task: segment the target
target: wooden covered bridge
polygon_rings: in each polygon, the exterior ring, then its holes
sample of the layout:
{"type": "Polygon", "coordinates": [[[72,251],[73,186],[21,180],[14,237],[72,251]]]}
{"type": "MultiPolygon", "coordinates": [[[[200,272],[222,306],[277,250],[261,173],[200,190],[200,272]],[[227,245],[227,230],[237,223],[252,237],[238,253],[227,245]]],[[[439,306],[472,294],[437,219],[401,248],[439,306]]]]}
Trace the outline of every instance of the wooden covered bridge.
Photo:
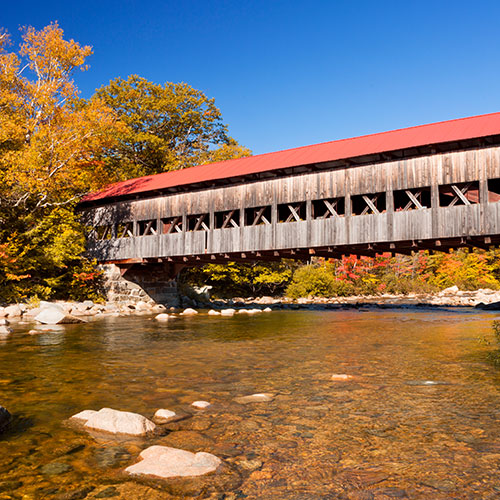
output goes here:
{"type": "Polygon", "coordinates": [[[372,255],[383,252],[406,253],[421,249],[444,250],[455,247],[487,247],[500,243],[500,112],[320,144],[206,165],[134,179],[109,186],[101,192],[90,194],[80,204],[92,229],[88,244],[89,252],[100,261],[126,266],[137,263],[165,263],[189,265],[211,262],[288,258],[307,259],[313,256],[338,257],[345,254],[372,255]]]}

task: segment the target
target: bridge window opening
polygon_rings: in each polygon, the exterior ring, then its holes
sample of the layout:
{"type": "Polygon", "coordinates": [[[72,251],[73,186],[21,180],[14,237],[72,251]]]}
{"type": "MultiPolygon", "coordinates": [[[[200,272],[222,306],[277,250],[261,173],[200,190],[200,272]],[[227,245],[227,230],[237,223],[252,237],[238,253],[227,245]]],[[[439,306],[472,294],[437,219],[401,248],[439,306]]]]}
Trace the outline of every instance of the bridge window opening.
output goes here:
{"type": "Polygon", "coordinates": [[[491,202],[499,202],[500,200],[500,179],[488,179],[487,183],[488,189],[488,201],[491,202]]]}
{"type": "Polygon", "coordinates": [[[439,186],[439,198],[441,207],[448,207],[460,205],[470,205],[479,203],[479,183],[477,182],[472,182],[439,186]]]}
{"type": "Polygon", "coordinates": [[[423,209],[431,207],[431,187],[423,187],[425,188],[419,188],[393,191],[394,201],[394,211],[403,211],[423,209]]]}
{"type": "Polygon", "coordinates": [[[298,203],[286,204],[282,204],[278,205],[278,223],[297,222],[302,221],[306,219],[306,202],[300,202],[298,203]]]}
{"type": "Polygon", "coordinates": [[[120,239],[124,238],[133,237],[133,223],[131,222],[125,222],[117,225],[117,237],[120,239]]]}
{"type": "Polygon", "coordinates": [[[200,214],[196,215],[191,215],[187,216],[187,231],[209,231],[209,214],[200,214]]]}
{"type": "Polygon", "coordinates": [[[345,198],[335,198],[316,200],[312,200],[312,219],[324,219],[336,217],[340,217],[345,215],[345,198]]]}
{"type": "Polygon", "coordinates": [[[240,212],[239,208],[234,210],[225,211],[219,212],[215,212],[214,216],[215,224],[215,228],[217,229],[234,228],[238,228],[240,225],[240,212]]]}
{"type": "Polygon", "coordinates": [[[263,207],[258,207],[245,209],[245,226],[254,226],[258,225],[271,224],[271,206],[265,206],[263,207]]]}
{"type": "Polygon", "coordinates": [[[138,221],[137,224],[137,228],[138,236],[142,236],[155,235],[157,234],[157,221],[158,220],[154,219],[152,220],[148,220],[138,221]]]}
{"type": "Polygon", "coordinates": [[[351,197],[352,209],[352,215],[360,215],[377,214],[382,213],[386,211],[386,192],[380,193],[373,193],[361,195],[356,195],[351,197]]]}
{"type": "Polygon", "coordinates": [[[177,217],[161,218],[162,226],[162,233],[167,234],[182,233],[182,216],[175,216],[177,217]]]}
{"type": "Polygon", "coordinates": [[[109,240],[113,238],[113,226],[111,225],[101,225],[103,226],[99,226],[95,227],[91,234],[93,234],[95,239],[98,240],[109,240]]]}

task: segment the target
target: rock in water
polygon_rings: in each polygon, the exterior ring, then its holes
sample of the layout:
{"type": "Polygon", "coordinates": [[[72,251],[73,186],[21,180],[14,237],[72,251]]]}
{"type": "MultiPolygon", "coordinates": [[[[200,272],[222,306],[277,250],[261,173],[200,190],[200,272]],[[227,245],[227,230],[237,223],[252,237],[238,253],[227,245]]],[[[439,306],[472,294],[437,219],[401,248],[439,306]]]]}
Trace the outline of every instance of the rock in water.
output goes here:
{"type": "Polygon", "coordinates": [[[346,374],[334,374],[331,376],[331,380],[333,381],[337,381],[339,382],[352,380],[354,378],[352,375],[346,374]]]}
{"type": "Polygon", "coordinates": [[[66,313],[62,309],[58,307],[45,307],[34,319],[40,323],[52,325],[57,324],[63,324],[84,323],[85,321],[79,318],[66,313]]]}
{"type": "Polygon", "coordinates": [[[231,308],[227,308],[229,309],[225,309],[221,310],[221,316],[233,316],[235,314],[235,310],[231,308]]]}
{"type": "Polygon", "coordinates": [[[98,411],[87,410],[73,416],[71,419],[83,422],[86,429],[90,429],[112,433],[124,434],[142,436],[149,434],[155,431],[157,425],[141,415],[135,413],[115,410],[108,408],[104,408],[98,411]]]}
{"type": "Polygon", "coordinates": [[[180,314],[183,315],[195,315],[199,312],[191,308],[187,308],[180,314]]]}
{"type": "Polygon", "coordinates": [[[4,311],[7,317],[9,317],[9,318],[22,316],[23,312],[20,306],[16,304],[5,307],[4,311]]]}
{"type": "Polygon", "coordinates": [[[211,405],[209,402],[205,401],[196,401],[192,403],[192,406],[199,409],[205,409],[211,406],[211,405]]]}
{"type": "Polygon", "coordinates": [[[160,409],[158,410],[157,410],[153,418],[158,423],[165,423],[177,416],[176,413],[170,410],[166,409],[160,409]]]}
{"type": "Polygon", "coordinates": [[[78,413],[69,418],[72,420],[79,421],[79,422],[84,424],[85,423],[89,420],[91,416],[92,416],[99,412],[92,410],[85,410],[83,411],[78,413]]]}
{"type": "Polygon", "coordinates": [[[270,402],[274,399],[274,395],[273,394],[265,393],[259,393],[257,394],[256,394],[240,397],[235,398],[235,401],[240,404],[245,404],[261,402],[270,402]]]}
{"type": "Polygon", "coordinates": [[[0,432],[1,432],[6,429],[9,424],[11,420],[11,414],[9,413],[7,409],[2,406],[0,406],[0,432]]]}
{"type": "Polygon", "coordinates": [[[194,453],[179,449],[156,445],[148,448],[140,453],[141,461],[125,469],[126,472],[133,475],[147,475],[162,478],[199,476],[215,471],[222,462],[219,458],[209,453],[202,452],[194,453]]]}
{"type": "Polygon", "coordinates": [[[222,314],[218,311],[216,311],[212,309],[208,311],[208,315],[219,315],[222,314]]]}
{"type": "Polygon", "coordinates": [[[169,315],[165,313],[160,313],[162,314],[159,314],[154,318],[158,321],[168,321],[169,317],[169,315]]]}

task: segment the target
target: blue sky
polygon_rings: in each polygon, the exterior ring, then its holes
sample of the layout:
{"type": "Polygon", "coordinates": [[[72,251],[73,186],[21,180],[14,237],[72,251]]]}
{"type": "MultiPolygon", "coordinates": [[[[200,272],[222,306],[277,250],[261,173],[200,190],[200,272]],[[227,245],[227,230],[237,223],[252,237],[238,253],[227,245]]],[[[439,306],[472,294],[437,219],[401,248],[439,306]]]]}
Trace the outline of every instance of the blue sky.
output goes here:
{"type": "Polygon", "coordinates": [[[250,1],[138,0],[2,2],[0,24],[19,39],[18,28],[26,24],[40,28],[57,19],[68,37],[93,46],[94,54],[89,60],[90,71],[75,75],[83,97],[89,97],[96,88],[116,77],[137,74],[157,83],[183,81],[215,98],[233,137],[251,149],[255,154],[409,126],[479,114],[500,111],[500,36],[498,28],[500,5],[498,1],[428,0],[378,1],[304,1],[256,0],[250,1]]]}

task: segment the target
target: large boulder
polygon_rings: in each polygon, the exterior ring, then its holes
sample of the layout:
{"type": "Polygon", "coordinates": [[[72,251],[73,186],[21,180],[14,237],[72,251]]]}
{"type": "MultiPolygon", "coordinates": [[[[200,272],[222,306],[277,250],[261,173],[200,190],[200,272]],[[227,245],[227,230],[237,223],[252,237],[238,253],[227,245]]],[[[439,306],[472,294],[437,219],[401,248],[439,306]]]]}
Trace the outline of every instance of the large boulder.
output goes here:
{"type": "Polygon", "coordinates": [[[103,408],[98,411],[86,410],[75,415],[70,419],[84,423],[84,428],[117,434],[124,434],[142,436],[153,433],[157,426],[151,421],[141,415],[135,413],[115,410],[108,408],[103,408]]]}
{"type": "Polygon", "coordinates": [[[23,312],[22,308],[17,304],[16,304],[8,306],[4,310],[5,315],[10,318],[14,317],[18,317],[22,316],[23,312]]]}
{"type": "Polygon", "coordinates": [[[7,409],[2,406],[0,406],[0,432],[1,432],[6,429],[9,424],[11,420],[11,415],[7,410],[7,409]]]}
{"type": "Polygon", "coordinates": [[[133,475],[143,475],[164,478],[199,476],[216,471],[222,462],[218,457],[209,453],[203,452],[194,453],[180,449],[156,445],[148,448],[140,453],[141,461],[125,469],[126,472],[133,475]]]}
{"type": "Polygon", "coordinates": [[[58,305],[54,304],[45,307],[38,313],[34,319],[40,323],[45,324],[51,325],[60,324],[66,324],[81,323],[86,322],[80,318],[71,315],[64,311],[64,309],[58,305]]]}

